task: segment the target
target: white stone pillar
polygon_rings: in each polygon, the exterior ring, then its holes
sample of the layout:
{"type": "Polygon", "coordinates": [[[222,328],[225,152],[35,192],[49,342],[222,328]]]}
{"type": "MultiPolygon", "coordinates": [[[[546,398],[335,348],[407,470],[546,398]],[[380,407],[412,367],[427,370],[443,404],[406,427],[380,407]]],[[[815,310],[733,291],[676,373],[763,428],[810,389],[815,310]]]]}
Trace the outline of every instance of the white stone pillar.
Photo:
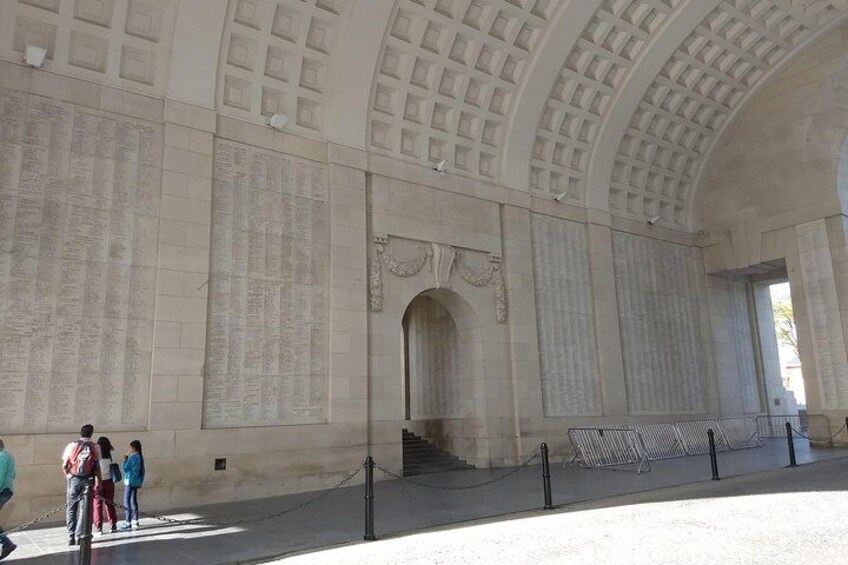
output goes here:
{"type": "Polygon", "coordinates": [[[367,295],[365,172],[367,161],[363,151],[330,144],[330,194],[331,216],[330,285],[330,422],[335,423],[353,423],[364,424],[367,420],[367,295]]]}
{"type": "Polygon", "coordinates": [[[203,367],[205,358],[211,214],[213,137],[216,123],[214,111],[167,99],[164,112],[165,140],[160,216],[155,318],[149,430],[201,429],[202,424],[203,392],[203,367]]]}
{"type": "MultiPolygon", "coordinates": [[[[528,208],[506,205],[502,207],[503,266],[508,302],[507,322],[510,338],[510,364],[515,430],[519,459],[533,452],[545,438],[538,434],[540,426],[533,424],[542,420],[543,413],[539,358],[530,215],[528,208]]],[[[529,197],[525,205],[529,207],[529,197]]]]}
{"type": "Polygon", "coordinates": [[[623,362],[613,259],[612,252],[612,239],[609,214],[590,209],[588,219],[587,230],[590,266],[592,279],[596,334],[600,377],[602,390],[604,416],[616,418],[619,422],[628,416],[627,395],[623,362]]]}
{"type": "Polygon", "coordinates": [[[847,248],[843,218],[838,216],[797,225],[795,229],[797,246],[787,254],[787,264],[799,337],[799,347],[801,354],[808,410],[812,414],[823,414],[829,417],[835,432],[848,414],[848,356],[846,352],[846,336],[845,321],[848,316],[848,267],[844,258],[847,248]]]}

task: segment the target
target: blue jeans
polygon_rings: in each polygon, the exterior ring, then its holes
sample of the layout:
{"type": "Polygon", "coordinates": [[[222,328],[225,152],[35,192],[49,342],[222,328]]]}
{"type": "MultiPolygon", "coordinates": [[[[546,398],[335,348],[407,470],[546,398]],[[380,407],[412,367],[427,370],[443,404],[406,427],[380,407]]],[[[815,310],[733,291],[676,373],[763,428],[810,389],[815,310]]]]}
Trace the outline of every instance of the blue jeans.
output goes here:
{"type": "MultiPolygon", "coordinates": [[[[5,489],[0,492],[0,509],[12,498],[13,494],[9,489],[5,489]]],[[[0,528],[0,546],[5,547],[12,543],[6,535],[1,526],[0,528]]]]}
{"type": "Polygon", "coordinates": [[[132,521],[138,522],[139,520],[138,495],[137,495],[139,487],[134,487],[127,485],[124,490],[125,521],[129,524],[132,521]]]}

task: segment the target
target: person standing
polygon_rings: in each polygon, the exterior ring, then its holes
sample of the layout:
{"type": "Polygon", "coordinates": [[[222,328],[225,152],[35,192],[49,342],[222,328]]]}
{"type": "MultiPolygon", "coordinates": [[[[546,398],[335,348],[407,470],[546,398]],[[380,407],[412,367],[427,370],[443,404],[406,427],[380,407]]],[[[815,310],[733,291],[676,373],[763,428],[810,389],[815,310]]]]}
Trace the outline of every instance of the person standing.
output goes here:
{"type": "Polygon", "coordinates": [[[90,423],[81,427],[79,440],[69,443],[64,450],[62,458],[62,470],[67,480],[67,497],[66,522],[69,539],[69,546],[78,545],[83,532],[84,493],[87,486],[93,488],[95,480],[100,480],[99,451],[97,444],[92,441],[94,429],[90,423]]]}
{"type": "Polygon", "coordinates": [[[145,476],[145,465],[141,443],[138,439],[130,442],[130,451],[125,455],[125,459],[123,465],[125,488],[124,493],[125,519],[125,523],[120,526],[121,530],[134,529],[139,529],[139,518],[138,491],[142,486],[145,476]]]}
{"type": "Polygon", "coordinates": [[[100,453],[99,466],[101,475],[101,479],[95,488],[93,523],[95,535],[102,535],[104,523],[107,518],[110,525],[109,532],[114,533],[117,529],[117,517],[114,503],[115,485],[116,479],[113,475],[113,464],[112,455],[114,448],[107,436],[100,436],[97,441],[100,453]]]}
{"type": "MultiPolygon", "coordinates": [[[[12,498],[14,489],[14,481],[16,472],[15,467],[15,460],[5,449],[5,445],[2,439],[0,439],[0,509],[12,498]]],[[[10,540],[0,526],[0,560],[2,560],[15,550],[17,546],[10,540]]]]}

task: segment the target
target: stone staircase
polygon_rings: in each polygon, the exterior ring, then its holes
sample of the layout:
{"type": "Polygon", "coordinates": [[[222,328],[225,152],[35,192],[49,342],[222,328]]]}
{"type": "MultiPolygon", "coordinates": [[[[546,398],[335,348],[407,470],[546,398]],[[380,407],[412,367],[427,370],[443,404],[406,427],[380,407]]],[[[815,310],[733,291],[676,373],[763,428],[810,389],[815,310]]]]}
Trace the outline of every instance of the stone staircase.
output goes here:
{"type": "Polygon", "coordinates": [[[467,462],[437,447],[425,439],[403,428],[402,433],[403,443],[403,476],[411,476],[449,471],[475,469],[467,462]]]}

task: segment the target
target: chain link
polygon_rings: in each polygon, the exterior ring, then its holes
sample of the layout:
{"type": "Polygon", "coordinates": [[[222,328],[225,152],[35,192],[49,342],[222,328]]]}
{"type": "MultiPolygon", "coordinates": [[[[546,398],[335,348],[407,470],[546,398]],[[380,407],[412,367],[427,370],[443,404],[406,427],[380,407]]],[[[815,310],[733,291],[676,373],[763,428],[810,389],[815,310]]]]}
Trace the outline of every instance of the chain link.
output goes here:
{"type": "Polygon", "coordinates": [[[466,490],[483,487],[507,478],[513,475],[525,467],[529,465],[539,456],[539,452],[535,452],[526,461],[504,473],[498,476],[482,482],[468,485],[448,486],[442,486],[420,482],[397,474],[379,465],[375,465],[379,470],[391,478],[409,483],[419,487],[435,490],[444,490],[451,491],[466,490]]]}
{"type": "MultiPolygon", "coordinates": [[[[362,467],[357,467],[354,471],[350,472],[347,476],[335,485],[289,508],[263,516],[226,521],[218,521],[199,518],[195,519],[183,520],[161,516],[153,513],[138,511],[138,515],[165,523],[175,525],[182,525],[207,526],[225,528],[265,521],[277,518],[303,508],[323,498],[338,489],[343,487],[362,471],[362,467]]],[[[100,496],[96,495],[99,500],[112,504],[116,507],[126,511],[127,507],[119,503],[105,499],[100,496]]]]}
{"type": "Polygon", "coordinates": [[[834,434],[828,437],[810,437],[809,435],[802,432],[793,427],[792,428],[793,432],[799,436],[805,439],[816,442],[827,442],[831,441],[843,432],[848,427],[848,423],[846,423],[834,434]]]}
{"type": "MultiPolygon", "coordinates": [[[[9,530],[5,530],[5,534],[12,534],[21,532],[49,518],[59,512],[64,510],[68,507],[67,503],[59,506],[29,521],[9,530]]],[[[72,501],[71,505],[75,505],[84,499],[84,495],[83,495],[72,501]]]]}

